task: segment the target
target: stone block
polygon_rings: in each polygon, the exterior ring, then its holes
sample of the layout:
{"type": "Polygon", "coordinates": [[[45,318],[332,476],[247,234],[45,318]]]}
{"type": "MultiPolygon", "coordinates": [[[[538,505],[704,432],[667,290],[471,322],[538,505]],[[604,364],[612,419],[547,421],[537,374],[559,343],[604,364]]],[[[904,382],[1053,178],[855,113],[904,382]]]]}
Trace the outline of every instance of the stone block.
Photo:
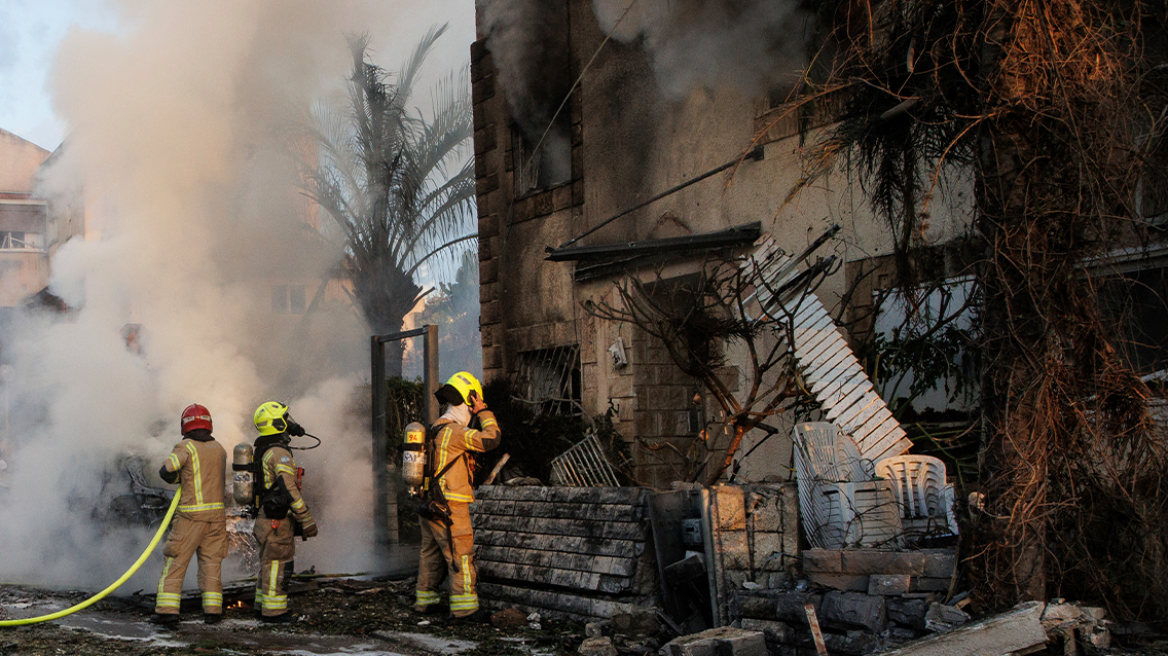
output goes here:
{"type": "Polygon", "coordinates": [[[782,549],[782,536],[776,533],[767,533],[758,531],[757,524],[752,547],[753,551],[753,560],[755,568],[762,571],[775,572],[785,571],[785,564],[782,549]]]}
{"type": "Polygon", "coordinates": [[[807,575],[813,584],[819,587],[837,590],[846,590],[867,592],[870,584],[870,577],[865,575],[828,574],[812,573],[807,575]]]}
{"type": "Polygon", "coordinates": [[[500,320],[500,302],[494,302],[480,305],[480,325],[486,325],[498,323],[500,320]]]}
{"type": "Polygon", "coordinates": [[[842,550],[809,549],[802,552],[802,563],[803,571],[809,573],[824,573],[837,574],[842,573],[842,550]]]}
{"type": "Polygon", "coordinates": [[[902,574],[916,576],[924,575],[924,554],[917,552],[886,551],[870,549],[858,549],[842,551],[842,573],[859,575],[882,574],[902,574]]]}
{"type": "Polygon", "coordinates": [[[938,603],[932,603],[925,616],[925,628],[930,631],[940,633],[950,632],[965,624],[970,620],[970,616],[960,609],[938,603]]]}
{"type": "Polygon", "coordinates": [[[901,625],[923,630],[925,626],[925,616],[928,610],[930,602],[924,598],[886,598],[886,606],[888,619],[901,625]]]}
{"type": "Polygon", "coordinates": [[[611,637],[593,637],[585,639],[579,648],[578,653],[582,656],[617,656],[618,653],[614,645],[611,637]]]}
{"type": "Polygon", "coordinates": [[[532,217],[541,217],[551,214],[553,210],[552,193],[549,191],[545,191],[534,196],[530,199],[533,205],[532,212],[532,217]]]}
{"type": "Polygon", "coordinates": [[[768,589],[788,589],[793,587],[793,577],[788,572],[774,572],[767,575],[767,581],[766,585],[768,589]]]}
{"type": "Polygon", "coordinates": [[[873,595],[891,596],[900,595],[909,592],[911,577],[907,575],[887,574],[872,574],[870,578],[868,594],[873,595]]]}
{"type": "Polygon", "coordinates": [[[892,651],[884,652],[884,656],[951,656],[959,654],[963,656],[996,656],[1018,652],[1028,653],[1046,644],[1047,636],[1040,620],[1045,606],[1042,602],[1028,602],[1018,606],[1009,612],[966,625],[950,633],[938,634],[908,643],[892,651]]]}
{"type": "Polygon", "coordinates": [[[489,55],[489,51],[486,46],[487,38],[482,38],[471,43],[470,50],[470,57],[472,62],[477,63],[489,55]]]}
{"type": "Polygon", "coordinates": [[[553,211],[559,211],[569,208],[572,204],[572,192],[570,184],[552,189],[552,203],[553,211]]]}
{"type": "Polygon", "coordinates": [[[861,631],[849,631],[843,634],[835,633],[824,633],[825,644],[830,654],[845,654],[851,656],[857,656],[874,652],[880,647],[880,641],[877,635],[861,631]]]}
{"type": "Polygon", "coordinates": [[[476,193],[480,195],[484,195],[499,188],[499,176],[496,174],[486,176],[476,179],[476,193]]]}
{"type": "Polygon", "coordinates": [[[480,327],[481,335],[481,346],[488,347],[495,345],[495,335],[498,330],[498,324],[494,324],[480,327]]]}
{"type": "Polygon", "coordinates": [[[497,300],[499,287],[498,283],[492,283],[490,284],[480,284],[480,303],[488,303],[497,300]]]}
{"type": "Polygon", "coordinates": [[[633,638],[651,637],[659,633],[661,629],[655,612],[652,608],[646,609],[637,608],[631,612],[614,614],[610,617],[614,633],[633,638]]]}
{"type": "Polygon", "coordinates": [[[818,614],[822,605],[824,595],[817,593],[792,592],[776,595],[774,599],[775,619],[797,623],[801,626],[807,623],[806,614],[804,608],[807,603],[812,603],[818,614]]]}
{"type": "Polygon", "coordinates": [[[767,641],[779,643],[787,642],[790,638],[792,633],[791,627],[786,624],[787,623],[771,620],[763,620],[751,618],[746,618],[741,620],[741,628],[745,630],[762,632],[767,641]]]}
{"type": "Polygon", "coordinates": [[[498,281],[498,276],[499,264],[497,259],[496,259],[480,263],[480,284],[490,284],[498,281]]]}
{"type": "Polygon", "coordinates": [[[665,645],[661,650],[662,656],[768,656],[765,633],[761,632],[731,627],[720,627],[691,635],[678,637],[665,645]]]}
{"type": "Polygon", "coordinates": [[[499,227],[500,221],[498,215],[480,215],[478,223],[479,239],[493,237],[499,235],[499,227]]]}
{"type": "Polygon", "coordinates": [[[492,347],[484,347],[482,350],[483,365],[484,369],[494,369],[503,367],[502,358],[502,348],[498,346],[492,347]]]}
{"type": "Polygon", "coordinates": [[[585,638],[609,637],[613,635],[613,624],[611,620],[603,620],[596,622],[590,622],[585,625],[585,638]]]}
{"type": "Polygon", "coordinates": [[[493,97],[495,93],[494,75],[483,75],[478,81],[472,83],[472,98],[475,105],[493,97]]]}
{"type": "Polygon", "coordinates": [[[924,560],[922,575],[928,577],[950,579],[957,565],[955,552],[952,550],[929,550],[923,552],[924,560]]]}
{"type": "Polygon", "coordinates": [[[832,591],[825,594],[819,617],[822,624],[828,628],[861,629],[876,633],[882,632],[887,624],[887,612],[884,598],[860,593],[832,591]]]}
{"type": "Polygon", "coordinates": [[[713,489],[716,495],[718,522],[718,528],[729,531],[746,531],[745,501],[743,488],[736,486],[717,485],[713,489]]]}
{"type": "MultiPolygon", "coordinates": [[[[483,129],[474,133],[474,139],[475,153],[476,157],[484,154],[493,150],[497,147],[497,130],[491,126],[487,126],[483,129]]],[[[494,91],[493,84],[493,76],[489,76],[473,86],[484,89],[484,93],[489,92],[492,96],[494,91]]],[[[490,94],[481,98],[476,97],[476,102],[490,97],[490,94]]]]}
{"type": "Polygon", "coordinates": [[[910,586],[911,592],[944,592],[948,591],[952,580],[948,578],[934,578],[919,576],[921,577],[913,577],[910,586]]]}

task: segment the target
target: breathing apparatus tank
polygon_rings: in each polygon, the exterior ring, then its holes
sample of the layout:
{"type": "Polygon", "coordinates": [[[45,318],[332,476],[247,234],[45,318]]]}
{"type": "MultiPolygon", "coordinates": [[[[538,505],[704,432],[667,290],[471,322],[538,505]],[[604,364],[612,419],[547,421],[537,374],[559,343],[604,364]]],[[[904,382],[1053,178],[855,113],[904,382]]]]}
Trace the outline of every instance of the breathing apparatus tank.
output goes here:
{"type": "Polygon", "coordinates": [[[239,505],[248,506],[253,504],[254,483],[253,468],[253,449],[251,445],[245,442],[241,442],[234,447],[232,468],[234,472],[232,484],[234,501],[239,505]]]}
{"type": "Polygon", "coordinates": [[[426,460],[425,441],[426,428],[422,423],[412,422],[405,427],[402,449],[403,464],[402,469],[403,477],[406,484],[410,489],[411,494],[417,494],[424,482],[426,460]]]}

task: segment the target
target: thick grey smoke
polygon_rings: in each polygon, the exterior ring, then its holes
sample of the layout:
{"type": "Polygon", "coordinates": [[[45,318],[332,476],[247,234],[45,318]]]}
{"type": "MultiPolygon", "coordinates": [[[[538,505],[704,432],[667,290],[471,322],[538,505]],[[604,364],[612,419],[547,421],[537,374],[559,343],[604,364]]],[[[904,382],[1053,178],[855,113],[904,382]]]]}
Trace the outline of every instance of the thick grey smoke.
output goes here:
{"type": "Polygon", "coordinates": [[[751,94],[793,86],[806,63],[806,36],[809,32],[812,14],[800,8],[798,0],[672,0],[635,2],[625,18],[616,26],[632,0],[593,0],[593,7],[601,28],[606,34],[617,26],[612,38],[627,43],[643,38],[645,48],[651,53],[656,76],[663,92],[676,97],[683,97],[696,87],[712,88],[730,81],[751,94]]]}
{"type": "Polygon", "coordinates": [[[539,0],[485,0],[481,2],[483,30],[488,34],[487,47],[491,52],[514,120],[531,149],[544,138],[538,155],[541,168],[542,185],[570,180],[571,169],[568,107],[553,124],[552,118],[571,87],[569,41],[568,3],[539,0]]]}
{"type": "MultiPolygon", "coordinates": [[[[154,472],[178,438],[178,413],[190,402],[201,402],[213,411],[216,437],[228,447],[253,437],[251,411],[266,399],[286,401],[299,421],[326,441],[320,449],[298,454],[298,463],[309,471],[308,499],[323,533],[297,565],[333,571],[369,567],[370,469],[365,417],[353,417],[353,395],[368,362],[367,330],[336,284],[322,286],[341,253],[310,226],[323,220],[295,189],[296,173],[281,149],[290,125],[319,98],[339,93],[351,62],[343,34],[370,30],[375,60],[394,69],[431,24],[454,22],[429,65],[435,76],[465,62],[473,30],[472,2],[282,0],[171,2],[166,0],[123,0],[118,34],[75,31],[65,38],[56,59],[52,84],[56,110],[69,126],[69,138],[43,183],[44,193],[86,208],[86,235],[66,243],[53,255],[51,289],[75,309],[66,318],[29,314],[6,339],[17,375],[11,386],[14,449],[0,508],[0,580],[80,586],[108,583],[125,569],[145,542],[143,529],[116,528],[99,519],[125,456],[140,456],[154,472]],[[321,290],[322,311],[300,314],[273,312],[274,285],[302,286],[310,303],[321,290]],[[141,325],[140,350],[128,348],[121,333],[127,324],[141,325]]],[[[127,589],[152,588],[159,568],[150,562],[127,589]]]]}

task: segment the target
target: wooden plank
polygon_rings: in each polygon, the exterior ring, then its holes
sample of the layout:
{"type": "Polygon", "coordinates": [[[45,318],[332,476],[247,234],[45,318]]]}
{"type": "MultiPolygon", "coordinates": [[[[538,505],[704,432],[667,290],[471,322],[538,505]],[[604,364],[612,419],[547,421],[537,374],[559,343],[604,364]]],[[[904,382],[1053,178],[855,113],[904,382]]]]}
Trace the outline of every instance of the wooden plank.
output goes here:
{"type": "Polygon", "coordinates": [[[565,519],[513,516],[487,515],[472,515],[472,524],[476,530],[511,531],[549,535],[583,537],[596,539],[645,540],[647,536],[647,527],[638,522],[609,521],[605,522],[565,519]]]}
{"type": "Polygon", "coordinates": [[[556,536],[508,531],[482,530],[475,533],[475,545],[487,545],[503,547],[534,549],[564,553],[581,554],[622,558],[635,558],[645,551],[646,545],[644,541],[609,539],[598,540],[593,538],[556,536]]]}
{"type": "Polygon", "coordinates": [[[616,594],[630,591],[633,587],[631,578],[544,567],[536,567],[511,563],[482,560],[476,557],[478,575],[483,579],[497,579],[538,583],[544,585],[579,590],[584,590],[616,594]]]}
{"type": "Polygon", "coordinates": [[[495,486],[482,486],[476,490],[476,499],[489,500],[541,501],[557,503],[582,503],[643,505],[645,498],[645,489],[634,487],[619,487],[513,486],[493,485],[495,486]]]}
{"type": "Polygon", "coordinates": [[[582,596],[563,592],[543,590],[536,590],[513,586],[480,581],[477,586],[478,592],[484,599],[497,600],[534,609],[543,609],[585,618],[609,619],[615,614],[632,612],[637,607],[632,603],[582,596]]]}
{"type": "Polygon", "coordinates": [[[636,559],[595,556],[583,554],[570,554],[559,552],[486,545],[477,545],[474,553],[479,561],[491,561],[511,564],[532,566],[628,577],[635,574],[637,565],[636,559]]]}
{"type": "Polygon", "coordinates": [[[642,505],[553,502],[536,502],[505,500],[487,500],[474,503],[471,507],[472,514],[479,514],[538,517],[569,519],[586,519],[608,521],[615,519],[622,521],[638,521],[646,518],[646,508],[642,505]]]}

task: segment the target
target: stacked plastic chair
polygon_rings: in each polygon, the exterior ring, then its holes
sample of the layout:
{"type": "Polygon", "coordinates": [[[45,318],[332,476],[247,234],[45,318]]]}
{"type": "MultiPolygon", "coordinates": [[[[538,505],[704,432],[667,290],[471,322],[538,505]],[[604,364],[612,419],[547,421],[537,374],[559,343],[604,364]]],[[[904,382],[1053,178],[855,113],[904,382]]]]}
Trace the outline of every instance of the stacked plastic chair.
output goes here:
{"type": "Polygon", "coordinates": [[[945,463],[936,457],[920,455],[901,455],[882,459],[876,465],[875,472],[877,476],[889,480],[893,488],[900,513],[902,523],[907,535],[915,537],[926,536],[957,535],[958,529],[953,509],[954,492],[952,487],[946,483],[947,475],[945,463]]]}
{"type": "Polygon", "coordinates": [[[809,541],[815,548],[838,549],[849,547],[899,547],[902,534],[899,511],[890,481],[874,479],[870,460],[863,459],[853,440],[842,433],[838,426],[828,422],[809,422],[795,426],[795,459],[801,514],[809,541]]]}

